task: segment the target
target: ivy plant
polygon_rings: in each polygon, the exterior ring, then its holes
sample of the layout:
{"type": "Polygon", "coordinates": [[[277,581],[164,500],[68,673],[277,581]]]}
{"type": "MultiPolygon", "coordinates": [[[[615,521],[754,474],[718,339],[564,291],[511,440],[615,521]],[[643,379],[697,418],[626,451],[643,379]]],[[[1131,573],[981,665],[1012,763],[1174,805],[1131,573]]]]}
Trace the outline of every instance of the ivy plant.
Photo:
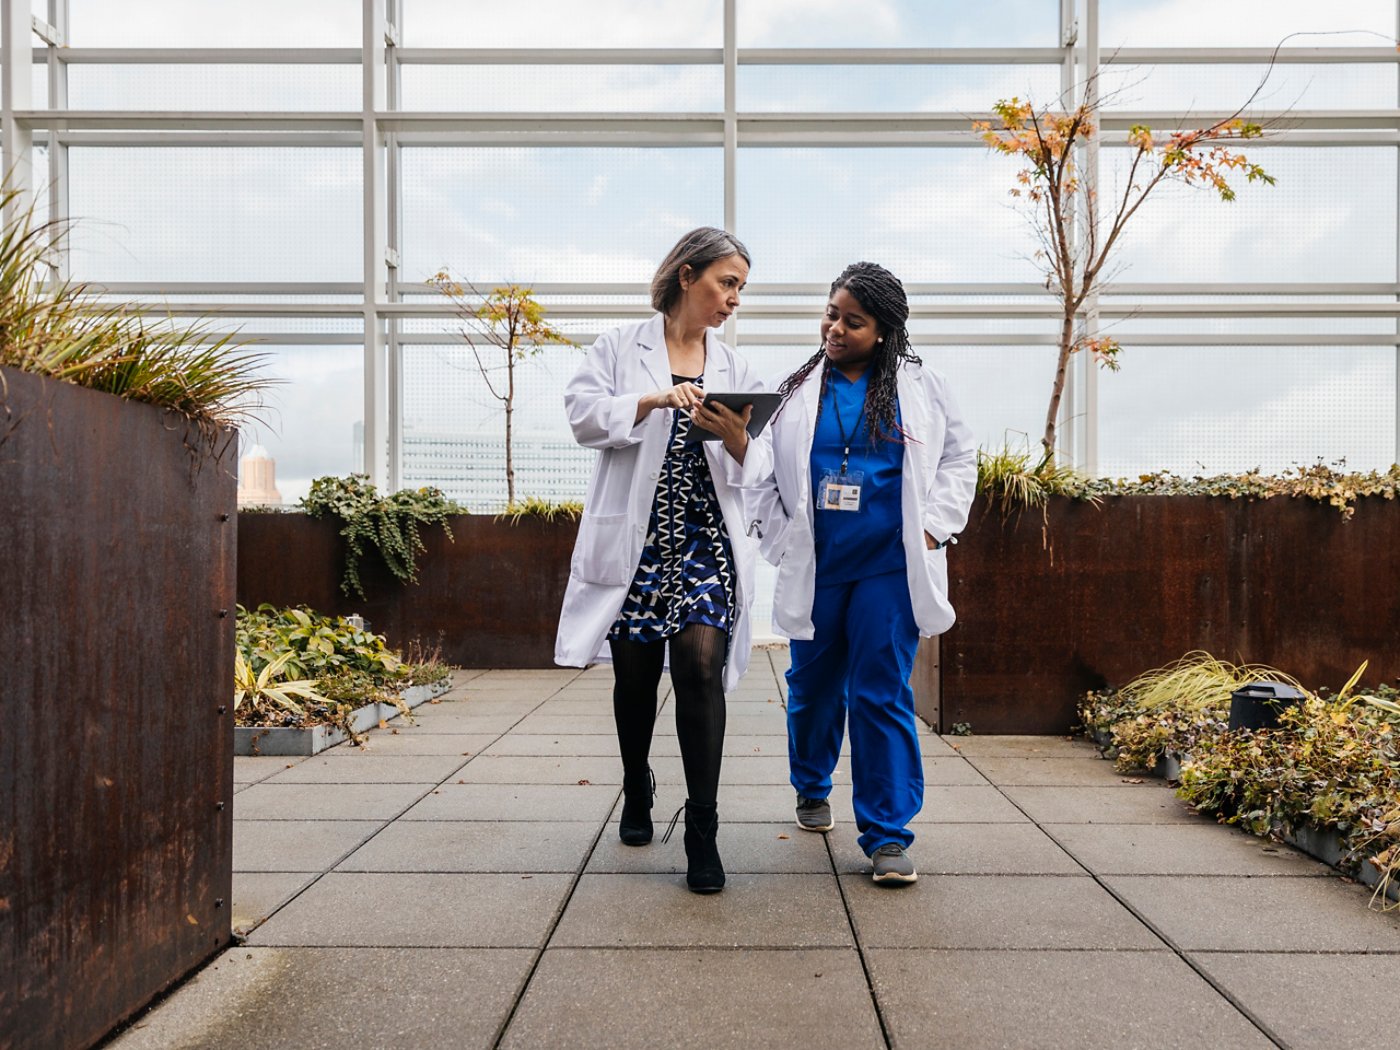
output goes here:
{"type": "Polygon", "coordinates": [[[342,522],[340,533],[346,544],[346,565],[341,587],[343,594],[366,597],[360,575],[360,559],[364,557],[367,546],[373,546],[391,572],[403,583],[417,583],[416,556],[425,549],[420,534],[420,526],[439,524],[450,539],[454,538],[447,520],[450,515],[463,512],[436,487],[405,490],[385,496],[379,493],[366,474],[352,474],[346,477],[325,476],[314,480],[309,493],[301,502],[302,508],[313,517],[332,516],[342,522]]]}

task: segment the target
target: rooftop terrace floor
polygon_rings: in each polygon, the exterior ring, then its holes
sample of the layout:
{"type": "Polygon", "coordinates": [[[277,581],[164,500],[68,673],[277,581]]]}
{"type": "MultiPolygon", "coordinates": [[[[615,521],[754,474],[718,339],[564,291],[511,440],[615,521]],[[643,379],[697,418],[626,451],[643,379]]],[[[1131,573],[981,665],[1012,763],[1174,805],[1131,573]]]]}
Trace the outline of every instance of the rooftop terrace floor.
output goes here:
{"type": "Polygon", "coordinates": [[[685,797],[668,696],[655,737],[657,839],[644,849],[621,846],[616,833],[621,777],[610,710],[611,669],[459,672],[452,690],[408,724],[373,731],[364,750],[342,746],[308,759],[236,759],[234,917],[247,942],[224,953],[116,1039],[115,1047],[604,1047],[1162,1047],[1373,1046],[1383,1025],[1375,996],[1400,983],[1400,916],[1367,909],[1369,892],[1292,849],[1248,836],[1192,813],[1162,781],[1121,776],[1086,743],[1051,737],[941,737],[921,728],[927,791],[912,850],[921,879],[901,889],[874,885],[855,842],[846,759],[832,799],[839,823],[829,836],[802,832],[793,825],[782,696],[786,650],[760,650],[730,706],[720,805],[720,846],[730,881],[721,895],[687,893],[681,835],[661,844],[662,827],[685,797]]]}

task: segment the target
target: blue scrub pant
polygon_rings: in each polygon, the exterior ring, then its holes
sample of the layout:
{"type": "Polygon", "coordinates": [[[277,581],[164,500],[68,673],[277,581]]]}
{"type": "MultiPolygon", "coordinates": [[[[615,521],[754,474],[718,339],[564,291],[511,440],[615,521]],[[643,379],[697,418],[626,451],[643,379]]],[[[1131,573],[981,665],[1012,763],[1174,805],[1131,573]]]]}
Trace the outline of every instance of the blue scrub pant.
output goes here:
{"type": "Polygon", "coordinates": [[[914,837],[907,826],[922,808],[924,781],[910,681],[919,637],[909,596],[906,572],[901,570],[855,581],[816,586],[813,607],[814,638],[810,641],[792,640],[787,702],[791,783],[799,795],[817,799],[829,796],[842,742],[844,723],[849,719],[854,812],[860,833],[859,844],[868,856],[887,842],[909,847],[914,837]]]}

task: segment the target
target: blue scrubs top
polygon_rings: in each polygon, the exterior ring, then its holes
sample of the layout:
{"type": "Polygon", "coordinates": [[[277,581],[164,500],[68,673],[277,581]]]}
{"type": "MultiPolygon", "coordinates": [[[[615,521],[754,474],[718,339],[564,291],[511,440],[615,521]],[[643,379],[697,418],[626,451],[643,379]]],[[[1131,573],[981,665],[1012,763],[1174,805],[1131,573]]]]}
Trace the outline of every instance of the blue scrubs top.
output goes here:
{"type": "Polygon", "coordinates": [[[844,583],[871,576],[905,569],[906,563],[902,540],[901,478],[902,480],[903,442],[877,437],[872,446],[862,411],[868,386],[868,372],[852,382],[837,369],[831,368],[814,435],[810,462],[814,513],[816,570],[819,584],[844,583]],[[855,512],[823,509],[820,500],[822,477],[839,472],[846,443],[842,438],[842,424],[849,442],[848,473],[862,473],[861,508],[855,512]]]}

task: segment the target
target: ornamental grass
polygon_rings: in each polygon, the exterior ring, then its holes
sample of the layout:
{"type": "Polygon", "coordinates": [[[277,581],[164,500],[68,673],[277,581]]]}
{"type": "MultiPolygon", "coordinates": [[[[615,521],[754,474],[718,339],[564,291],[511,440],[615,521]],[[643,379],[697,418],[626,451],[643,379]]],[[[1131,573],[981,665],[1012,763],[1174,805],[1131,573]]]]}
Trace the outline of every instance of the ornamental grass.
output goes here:
{"type": "MultiPolygon", "coordinates": [[[[182,326],[167,318],[153,322],[128,303],[111,302],[86,284],[57,278],[59,254],[68,227],[62,222],[37,223],[32,208],[14,211],[0,226],[0,365],[102,391],[125,399],[153,404],[187,417],[207,433],[258,418],[262,392],[273,381],[258,373],[266,356],[241,351],[230,335],[214,336],[204,321],[182,326]]],[[[22,196],[13,188],[0,189],[0,208],[14,209],[22,196]]],[[[0,413],[5,392],[4,378],[0,375],[0,413]]]]}

